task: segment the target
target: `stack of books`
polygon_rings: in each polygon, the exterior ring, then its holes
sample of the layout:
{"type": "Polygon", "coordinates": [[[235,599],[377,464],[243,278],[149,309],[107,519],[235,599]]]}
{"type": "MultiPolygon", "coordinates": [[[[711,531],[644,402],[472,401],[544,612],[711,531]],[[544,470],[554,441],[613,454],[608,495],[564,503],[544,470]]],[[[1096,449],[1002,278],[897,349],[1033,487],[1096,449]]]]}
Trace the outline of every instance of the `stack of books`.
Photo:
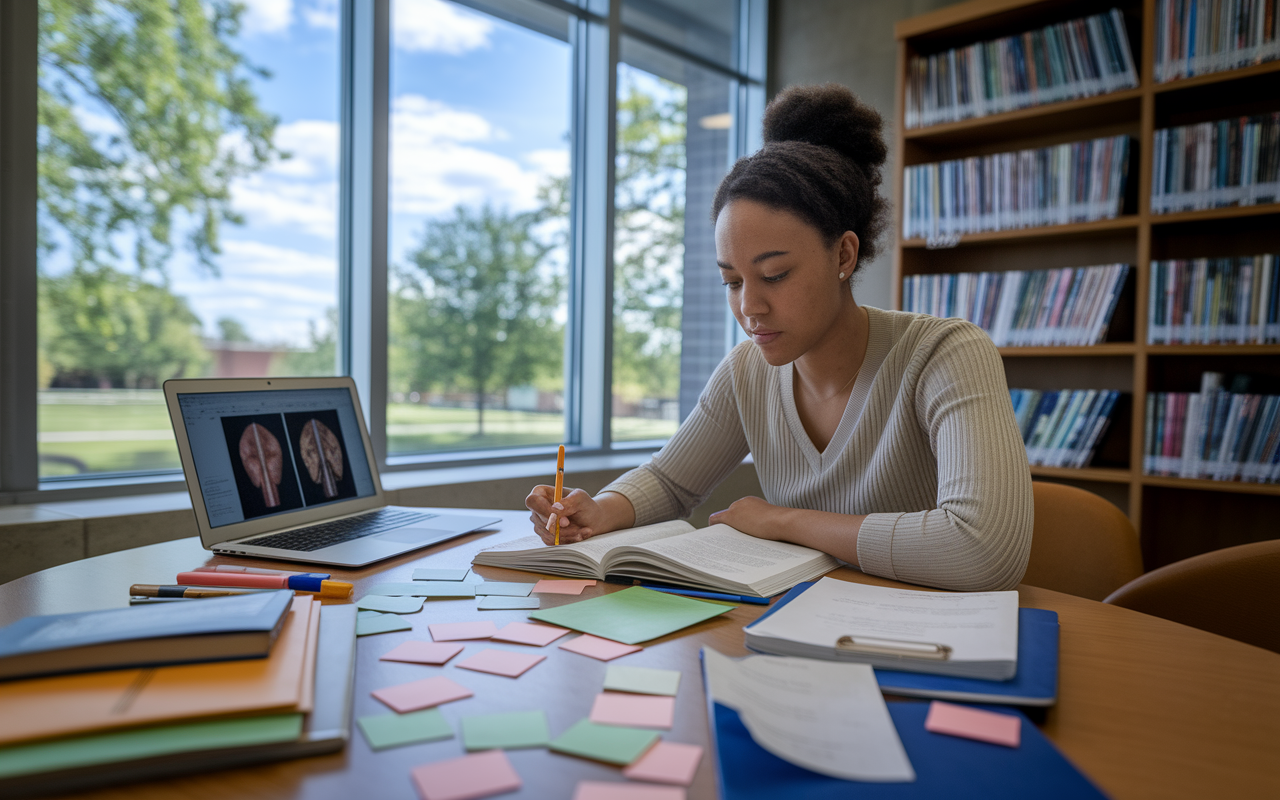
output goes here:
{"type": "Polygon", "coordinates": [[[905,239],[951,237],[966,233],[1045,226],[1114,218],[1120,215],[1124,204],[1130,137],[1121,135],[1072,143],[907,167],[904,172],[905,198],[903,213],[903,235],[905,239]]]}
{"type": "Polygon", "coordinates": [[[1154,138],[1154,162],[1151,207],[1153,213],[1160,213],[1273,203],[1280,199],[1280,111],[1156,130],[1154,138]]]}
{"type": "Polygon", "coordinates": [[[1122,13],[1115,8],[1106,13],[1080,18],[1015,35],[910,59],[906,92],[905,126],[910,129],[1005,112],[1025,107],[1112,92],[1139,86],[1122,13]]]}
{"type": "Polygon", "coordinates": [[[1027,453],[1029,463],[1038,466],[1082,468],[1088,466],[1107,429],[1121,399],[1122,392],[1107,390],[1080,390],[1042,391],[1023,389],[1011,389],[1010,394],[1027,453]]]}
{"type": "Polygon", "coordinates": [[[1043,270],[917,275],[904,278],[903,310],[943,317],[959,317],[974,323],[989,334],[997,346],[1093,345],[1103,341],[1131,272],[1129,264],[1043,270]]]}
{"type": "Polygon", "coordinates": [[[1211,343],[1261,344],[1280,342],[1280,262],[1274,254],[1236,258],[1207,258],[1153,261],[1149,291],[1149,317],[1148,342],[1152,344],[1211,343]]]}
{"type": "Polygon", "coordinates": [[[1280,57],[1280,17],[1278,0],[1157,0],[1155,43],[1155,81],[1162,82],[1254,65],[1280,57]]]}
{"type": "Polygon", "coordinates": [[[1259,483],[1280,483],[1280,395],[1251,392],[1253,380],[1247,376],[1236,376],[1228,382],[1222,373],[1204,372],[1199,393],[1153,392],[1147,395],[1145,432],[1144,473],[1150,475],[1259,483]]]}

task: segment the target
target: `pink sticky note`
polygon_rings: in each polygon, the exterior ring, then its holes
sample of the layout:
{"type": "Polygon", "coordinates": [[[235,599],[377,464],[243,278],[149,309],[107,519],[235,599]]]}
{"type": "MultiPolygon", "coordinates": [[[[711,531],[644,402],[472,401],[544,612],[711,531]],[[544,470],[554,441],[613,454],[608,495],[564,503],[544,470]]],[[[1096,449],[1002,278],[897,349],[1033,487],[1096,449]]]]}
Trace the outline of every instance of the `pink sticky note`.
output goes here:
{"type": "Polygon", "coordinates": [[[518,677],[537,664],[546,659],[545,655],[521,653],[492,649],[488,649],[455,664],[460,668],[500,675],[513,678],[518,677]]]}
{"type": "Polygon", "coordinates": [[[671,729],[673,722],[675,697],[666,696],[642,695],[608,692],[604,692],[597,696],[589,717],[592,722],[607,725],[671,729]]]}
{"type": "Polygon", "coordinates": [[[505,626],[492,636],[492,640],[539,646],[544,646],[568,633],[568,629],[545,625],[517,622],[513,622],[505,626]]]}
{"type": "Polygon", "coordinates": [[[660,741],[636,762],[622,770],[623,775],[629,779],[687,786],[692,783],[704,749],[696,745],[660,741]]]}
{"type": "Polygon", "coordinates": [[[686,794],[685,789],[668,786],[652,786],[614,782],[580,781],[572,800],[685,800],[686,794]]]}
{"type": "Polygon", "coordinates": [[[372,692],[373,696],[399,713],[403,713],[432,707],[455,700],[471,697],[473,693],[468,689],[443,676],[434,677],[377,690],[372,692]]]}
{"type": "Polygon", "coordinates": [[[403,643],[381,657],[380,660],[407,662],[435,665],[442,665],[462,651],[465,646],[454,644],[428,642],[417,640],[411,640],[403,643]]]}
{"type": "Polygon", "coordinates": [[[928,731],[1003,745],[1016,748],[1020,745],[1021,720],[1018,716],[987,711],[934,700],[931,704],[924,726],[928,731]]]}
{"type": "Polygon", "coordinates": [[[491,750],[421,766],[412,770],[411,776],[421,797],[425,800],[472,800],[519,789],[523,785],[503,750],[491,750]]]}
{"type": "Polygon", "coordinates": [[[439,623],[429,625],[428,627],[433,640],[438,642],[445,641],[487,639],[497,632],[497,626],[491,621],[482,621],[480,622],[439,623]]]}
{"type": "Polygon", "coordinates": [[[570,595],[580,595],[585,588],[596,585],[596,580],[556,580],[545,579],[537,581],[531,593],[563,594],[570,595]]]}
{"type": "Polygon", "coordinates": [[[606,661],[644,649],[638,646],[624,644],[587,634],[561,644],[558,648],[606,661]]]}

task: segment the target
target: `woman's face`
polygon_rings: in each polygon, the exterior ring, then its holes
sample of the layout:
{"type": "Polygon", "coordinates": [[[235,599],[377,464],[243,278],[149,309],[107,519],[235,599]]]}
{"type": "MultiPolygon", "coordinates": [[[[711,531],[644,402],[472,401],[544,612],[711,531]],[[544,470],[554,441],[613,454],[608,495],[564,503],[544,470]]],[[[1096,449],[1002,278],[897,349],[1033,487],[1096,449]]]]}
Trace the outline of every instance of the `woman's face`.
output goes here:
{"type": "Polygon", "coordinates": [[[857,235],[847,231],[834,245],[827,245],[816,228],[790,212],[778,210],[750,200],[734,200],[723,208],[717,220],[715,230],[717,261],[727,289],[728,302],[737,321],[757,345],[769,364],[776,366],[792,362],[813,348],[830,329],[847,304],[853,304],[848,286],[839,276],[842,271],[847,280],[856,266],[858,242],[857,235]]]}

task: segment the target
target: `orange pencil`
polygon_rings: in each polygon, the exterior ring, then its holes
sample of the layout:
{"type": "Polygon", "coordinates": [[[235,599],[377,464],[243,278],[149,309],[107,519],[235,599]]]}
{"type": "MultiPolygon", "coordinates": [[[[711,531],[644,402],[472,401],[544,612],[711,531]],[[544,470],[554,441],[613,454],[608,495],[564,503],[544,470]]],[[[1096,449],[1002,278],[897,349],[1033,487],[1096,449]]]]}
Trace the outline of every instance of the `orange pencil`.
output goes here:
{"type": "MultiPolygon", "coordinates": [[[[562,444],[558,450],[556,478],[555,479],[554,502],[559,503],[563,499],[564,467],[565,448],[562,444]]],[[[554,534],[554,544],[558,546],[559,542],[560,515],[557,512],[554,534]]]]}

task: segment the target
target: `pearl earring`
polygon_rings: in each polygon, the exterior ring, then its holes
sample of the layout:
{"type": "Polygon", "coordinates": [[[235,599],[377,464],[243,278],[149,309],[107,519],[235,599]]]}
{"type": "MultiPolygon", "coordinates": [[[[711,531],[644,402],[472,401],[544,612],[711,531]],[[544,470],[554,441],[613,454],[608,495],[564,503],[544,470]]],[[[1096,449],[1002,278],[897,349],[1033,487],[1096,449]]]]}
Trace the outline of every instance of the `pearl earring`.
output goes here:
{"type": "Polygon", "coordinates": [[[842,280],[844,279],[845,275],[842,271],[838,276],[839,279],[842,280]]]}

